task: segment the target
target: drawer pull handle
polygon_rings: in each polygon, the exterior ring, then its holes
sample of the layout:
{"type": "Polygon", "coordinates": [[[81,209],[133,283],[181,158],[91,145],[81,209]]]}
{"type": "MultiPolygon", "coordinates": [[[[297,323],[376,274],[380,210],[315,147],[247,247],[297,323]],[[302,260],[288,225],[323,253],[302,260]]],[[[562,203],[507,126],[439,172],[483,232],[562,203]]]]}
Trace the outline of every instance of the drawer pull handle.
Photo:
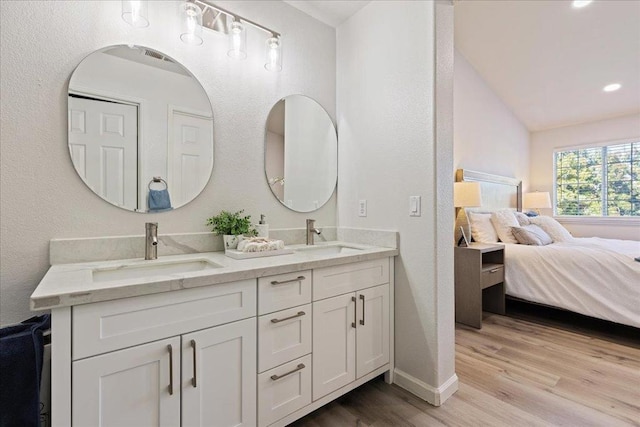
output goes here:
{"type": "Polygon", "coordinates": [[[195,389],[197,386],[197,360],[196,341],[191,339],[190,343],[193,351],[193,372],[192,385],[195,389]]]}
{"type": "Polygon", "coordinates": [[[304,311],[300,311],[296,314],[282,319],[271,319],[271,322],[274,323],[278,323],[292,319],[303,316],[306,314],[304,311]]]}
{"type": "Polygon", "coordinates": [[[168,389],[169,395],[173,395],[173,354],[172,345],[168,344],[167,349],[169,353],[169,384],[168,389]]]}
{"type": "Polygon", "coordinates": [[[271,285],[278,285],[296,282],[299,282],[306,279],[305,276],[298,276],[297,278],[283,281],[270,281],[271,285]]]}
{"type": "Polygon", "coordinates": [[[305,364],[301,363],[297,365],[297,367],[290,371],[281,375],[272,375],[270,378],[275,381],[276,381],[289,375],[301,370],[305,368],[305,364]]]}
{"type": "Polygon", "coordinates": [[[491,270],[490,269],[490,273],[494,273],[500,270],[498,269],[500,268],[496,268],[491,270]]]}
{"type": "Polygon", "coordinates": [[[359,295],[360,300],[362,300],[362,318],[360,321],[360,325],[365,325],[365,296],[362,294],[359,295]]]}
{"type": "Polygon", "coordinates": [[[354,322],[351,323],[352,328],[356,328],[357,314],[357,307],[355,295],[351,297],[352,302],[354,302],[354,322]]]}

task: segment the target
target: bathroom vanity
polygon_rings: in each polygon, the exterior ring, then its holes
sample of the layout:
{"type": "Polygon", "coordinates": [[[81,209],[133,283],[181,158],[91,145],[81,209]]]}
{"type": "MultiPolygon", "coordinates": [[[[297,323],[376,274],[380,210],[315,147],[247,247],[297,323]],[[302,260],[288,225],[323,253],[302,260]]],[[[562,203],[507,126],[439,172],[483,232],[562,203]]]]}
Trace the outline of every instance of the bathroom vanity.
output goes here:
{"type": "Polygon", "coordinates": [[[398,249],[335,242],[311,247],[294,247],[294,254],[237,261],[217,252],[161,257],[155,261],[131,260],[53,265],[31,297],[32,309],[52,309],[52,426],[117,426],[121,425],[188,426],[283,426],[303,416],[384,372],[389,383],[393,377],[393,261],[398,249]]]}

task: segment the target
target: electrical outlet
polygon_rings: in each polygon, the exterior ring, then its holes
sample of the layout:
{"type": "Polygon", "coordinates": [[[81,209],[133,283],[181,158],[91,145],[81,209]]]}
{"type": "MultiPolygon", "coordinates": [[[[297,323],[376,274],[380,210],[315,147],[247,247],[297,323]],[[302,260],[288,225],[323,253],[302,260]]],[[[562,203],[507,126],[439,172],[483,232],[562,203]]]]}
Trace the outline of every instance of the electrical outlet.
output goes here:
{"type": "Polygon", "coordinates": [[[417,217],[421,216],[421,196],[410,196],[409,200],[410,204],[409,215],[412,216],[417,217]]]}
{"type": "Polygon", "coordinates": [[[367,215],[367,200],[359,200],[358,207],[358,216],[362,217],[366,217],[367,215]]]}

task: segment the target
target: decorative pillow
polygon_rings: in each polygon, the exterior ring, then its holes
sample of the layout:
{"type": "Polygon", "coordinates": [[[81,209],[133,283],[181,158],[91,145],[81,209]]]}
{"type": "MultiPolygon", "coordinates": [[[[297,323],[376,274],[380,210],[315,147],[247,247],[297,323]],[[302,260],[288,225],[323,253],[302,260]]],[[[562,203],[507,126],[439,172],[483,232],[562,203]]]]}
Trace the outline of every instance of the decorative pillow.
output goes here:
{"type": "Polygon", "coordinates": [[[476,242],[493,243],[498,242],[498,236],[491,221],[491,213],[479,213],[468,211],[467,212],[470,224],[472,237],[476,242]]]}
{"type": "Polygon", "coordinates": [[[537,225],[541,228],[552,238],[553,242],[566,242],[575,240],[572,235],[557,221],[553,218],[548,216],[538,216],[530,219],[531,224],[537,225]]]}
{"type": "Polygon", "coordinates": [[[512,227],[512,233],[517,240],[520,244],[541,246],[550,244],[552,243],[552,239],[543,229],[536,225],[526,225],[521,227],[512,227]]]}
{"type": "Polygon", "coordinates": [[[520,227],[513,210],[508,209],[503,209],[492,213],[491,220],[501,242],[517,244],[518,242],[511,231],[511,227],[520,227]]]}
{"type": "Polygon", "coordinates": [[[531,225],[530,219],[525,213],[519,212],[515,212],[515,215],[517,220],[520,225],[521,226],[531,225]]]}

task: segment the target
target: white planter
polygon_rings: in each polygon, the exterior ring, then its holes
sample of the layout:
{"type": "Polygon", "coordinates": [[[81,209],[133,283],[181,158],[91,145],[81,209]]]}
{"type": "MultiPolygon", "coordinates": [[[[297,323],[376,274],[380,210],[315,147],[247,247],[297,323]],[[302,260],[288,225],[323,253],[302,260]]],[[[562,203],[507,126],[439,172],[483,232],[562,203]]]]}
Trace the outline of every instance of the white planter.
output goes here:
{"type": "Polygon", "coordinates": [[[240,240],[241,236],[242,235],[223,235],[223,236],[225,251],[228,249],[236,249],[240,240]]]}

